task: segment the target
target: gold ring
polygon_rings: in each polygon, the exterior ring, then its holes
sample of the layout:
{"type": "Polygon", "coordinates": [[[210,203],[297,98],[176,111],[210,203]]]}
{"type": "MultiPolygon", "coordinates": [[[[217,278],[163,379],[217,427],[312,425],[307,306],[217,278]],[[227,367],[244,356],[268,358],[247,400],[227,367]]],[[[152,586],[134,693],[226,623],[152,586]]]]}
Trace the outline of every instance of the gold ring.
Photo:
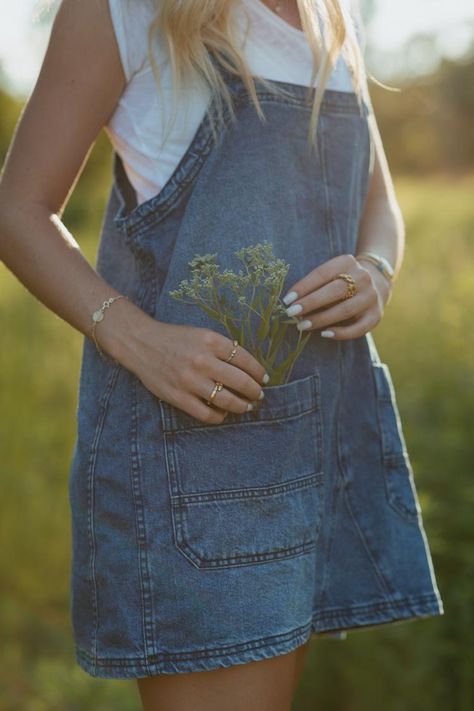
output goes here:
{"type": "Polygon", "coordinates": [[[213,400],[217,393],[218,392],[222,390],[223,386],[222,382],[216,381],[215,380],[215,384],[210,396],[206,403],[207,405],[211,405],[213,400]]]}
{"type": "Polygon", "coordinates": [[[237,348],[239,344],[237,340],[233,340],[233,346],[234,346],[230,354],[226,360],[226,362],[230,362],[233,358],[235,355],[237,351],[237,348]]]}
{"type": "Polygon", "coordinates": [[[344,299],[352,298],[357,292],[357,288],[354,280],[352,276],[346,273],[343,273],[336,275],[335,279],[339,278],[345,280],[348,286],[344,299]]]}

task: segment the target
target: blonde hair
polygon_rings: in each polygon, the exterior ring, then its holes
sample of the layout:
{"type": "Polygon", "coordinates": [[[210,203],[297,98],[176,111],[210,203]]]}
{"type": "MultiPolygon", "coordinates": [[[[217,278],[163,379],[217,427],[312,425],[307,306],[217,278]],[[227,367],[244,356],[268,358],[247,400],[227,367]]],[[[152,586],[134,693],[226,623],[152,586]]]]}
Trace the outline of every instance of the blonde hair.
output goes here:
{"type": "MultiPolygon", "coordinates": [[[[254,78],[251,74],[245,58],[238,48],[232,10],[238,0],[153,0],[156,7],[156,14],[149,27],[148,40],[148,53],[153,72],[158,85],[161,90],[160,73],[153,51],[153,45],[159,32],[167,45],[172,69],[174,118],[177,110],[176,98],[184,76],[201,76],[210,88],[216,102],[218,125],[222,125],[225,107],[229,110],[231,117],[235,118],[231,95],[220,73],[211,60],[210,53],[214,55],[220,64],[232,74],[240,76],[255,106],[257,113],[261,120],[265,119],[255,88],[254,78]]],[[[311,85],[315,85],[315,89],[308,131],[308,141],[315,145],[317,125],[325,87],[338,57],[342,52],[351,73],[354,89],[360,103],[366,78],[364,62],[352,15],[343,12],[339,0],[297,0],[303,30],[306,35],[313,59],[311,85]],[[320,16],[324,27],[323,34],[320,28],[320,16]]],[[[262,77],[257,77],[269,90],[279,94],[286,94],[285,90],[262,77]]],[[[313,87],[308,86],[307,102],[313,87]]],[[[212,120],[214,136],[217,128],[212,120]]]]}

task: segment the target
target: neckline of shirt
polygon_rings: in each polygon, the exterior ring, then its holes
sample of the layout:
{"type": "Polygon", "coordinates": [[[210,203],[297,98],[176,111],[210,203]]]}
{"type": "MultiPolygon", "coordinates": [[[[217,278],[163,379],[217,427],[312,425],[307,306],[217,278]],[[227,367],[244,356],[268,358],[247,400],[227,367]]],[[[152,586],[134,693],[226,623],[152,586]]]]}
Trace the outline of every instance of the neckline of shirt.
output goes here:
{"type": "Polygon", "coordinates": [[[272,22],[275,27],[292,35],[300,40],[306,41],[306,36],[304,31],[297,28],[292,25],[272,11],[265,3],[260,0],[241,0],[250,7],[254,9],[266,18],[272,22]]]}

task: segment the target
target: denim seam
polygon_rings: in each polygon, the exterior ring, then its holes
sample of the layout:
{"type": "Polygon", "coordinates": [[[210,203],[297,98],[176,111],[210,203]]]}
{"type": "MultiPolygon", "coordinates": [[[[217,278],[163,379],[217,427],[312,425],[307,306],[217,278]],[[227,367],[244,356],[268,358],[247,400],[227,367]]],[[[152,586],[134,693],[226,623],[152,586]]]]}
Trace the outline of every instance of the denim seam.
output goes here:
{"type": "MultiPolygon", "coordinates": [[[[351,233],[352,225],[350,216],[354,213],[353,207],[355,202],[356,194],[356,187],[357,174],[361,171],[355,159],[351,166],[351,176],[349,190],[349,194],[347,197],[347,211],[346,236],[343,243],[350,246],[353,242],[351,233]]],[[[359,131],[355,133],[353,152],[354,156],[361,156],[360,145],[361,147],[361,135],[359,131]]]]}
{"type": "Polygon", "coordinates": [[[109,374],[105,389],[99,404],[99,416],[92,442],[89,457],[87,475],[88,534],[90,554],[89,565],[91,578],[92,590],[93,630],[91,637],[91,647],[95,654],[97,646],[97,639],[99,623],[98,600],[97,582],[95,572],[96,545],[95,536],[94,505],[94,499],[95,467],[96,467],[99,445],[105,422],[109,401],[118,377],[119,365],[113,365],[109,374]]]}
{"type": "Polygon", "coordinates": [[[324,220],[326,227],[326,232],[329,244],[330,257],[335,257],[338,253],[334,230],[332,208],[332,204],[329,192],[328,176],[326,143],[323,137],[319,131],[318,145],[321,158],[320,162],[324,192],[326,209],[324,211],[324,220]]]}
{"type": "Polygon", "coordinates": [[[182,493],[172,495],[172,504],[179,507],[179,504],[195,504],[226,500],[231,501],[265,497],[271,497],[286,493],[293,490],[298,490],[307,488],[313,484],[320,486],[323,484],[323,474],[319,471],[281,484],[277,484],[269,486],[255,487],[248,487],[236,489],[218,489],[207,492],[201,492],[181,494],[182,493]]]}
{"type": "Polygon", "coordinates": [[[317,468],[323,477],[324,446],[323,445],[324,441],[323,430],[324,426],[321,403],[321,383],[319,370],[316,370],[313,374],[312,384],[314,404],[315,404],[315,411],[316,443],[316,456],[317,468]]]}
{"type": "MultiPolygon", "coordinates": [[[[337,434],[336,438],[337,444],[338,461],[341,472],[343,476],[343,494],[346,505],[355,528],[363,545],[369,559],[385,593],[389,594],[393,593],[393,589],[390,583],[380,569],[375,560],[369,545],[356,517],[353,510],[348,492],[350,484],[345,465],[345,458],[341,448],[341,433],[340,429],[341,417],[340,412],[342,405],[342,399],[339,395],[338,405],[337,428],[337,434]]],[[[339,364],[341,391],[345,383],[345,369],[344,365],[345,361],[344,355],[343,344],[340,344],[339,353],[339,364]]]]}
{"type": "MultiPolygon", "coordinates": [[[[318,411],[312,406],[307,409],[299,411],[292,415],[279,415],[276,411],[274,416],[262,418],[257,420],[243,420],[232,422],[224,422],[218,425],[219,430],[225,430],[236,426],[241,427],[255,427],[259,425],[267,425],[276,422],[284,422],[291,421],[303,416],[305,416],[318,411]]],[[[166,429],[162,429],[164,433],[170,434],[192,432],[196,430],[203,431],[211,431],[215,430],[216,425],[198,424],[185,426],[175,425],[168,425],[166,429]]],[[[171,414],[168,421],[176,420],[176,417],[171,414]]],[[[166,402],[165,407],[169,404],[166,402]]]]}
{"type": "Polygon", "coordinates": [[[315,610],[314,617],[321,620],[332,618],[354,613],[377,612],[392,608],[398,609],[425,603],[437,601],[437,596],[433,593],[428,593],[415,596],[410,596],[396,600],[390,599],[371,604],[359,605],[353,605],[348,607],[328,608],[320,613],[315,610]]]}
{"type": "Polygon", "coordinates": [[[329,517],[328,534],[326,538],[326,543],[324,547],[324,559],[322,564],[321,587],[318,597],[320,607],[323,603],[329,582],[329,568],[334,537],[334,533],[336,520],[340,498],[339,494],[340,488],[338,481],[336,480],[332,491],[331,506],[329,517]]]}
{"type": "MultiPolygon", "coordinates": [[[[282,422],[289,421],[314,412],[320,412],[320,400],[318,396],[320,389],[320,377],[318,372],[314,371],[311,375],[303,379],[309,382],[302,385],[309,385],[310,390],[309,397],[292,405],[276,406],[270,415],[257,420],[251,419],[245,419],[245,414],[236,421],[229,421],[219,424],[219,429],[223,429],[237,426],[253,426],[271,423],[277,421],[282,422]],[[281,414],[286,412],[291,414],[281,414]]],[[[216,426],[203,423],[197,420],[190,425],[179,425],[180,412],[175,412],[174,407],[164,400],[159,399],[163,425],[163,432],[171,434],[181,432],[191,432],[197,429],[201,430],[214,430],[216,426]]]]}
{"type": "MultiPolygon", "coordinates": [[[[204,568],[212,570],[226,569],[238,567],[244,565],[255,565],[285,559],[294,558],[312,551],[315,547],[317,542],[317,538],[312,538],[297,545],[284,548],[276,549],[263,553],[246,554],[215,558],[207,558],[193,550],[185,536],[181,533],[181,539],[178,538],[178,550],[192,563],[194,567],[199,569],[204,568]]],[[[183,526],[178,526],[177,531],[186,531],[185,521],[183,519],[183,526]]]]}
{"type": "MultiPolygon", "coordinates": [[[[192,661],[196,659],[218,657],[224,655],[233,654],[262,647],[280,642],[290,642],[295,638],[305,635],[311,630],[312,624],[312,620],[306,624],[286,633],[260,638],[236,645],[217,647],[202,650],[177,653],[170,653],[162,652],[149,659],[149,663],[155,663],[169,659],[179,661],[192,661]]],[[[137,663],[142,665],[142,659],[138,657],[128,659],[126,658],[101,658],[96,655],[92,655],[84,649],[77,647],[81,656],[91,661],[94,665],[101,666],[126,666],[137,663]]]]}
{"type": "MultiPolygon", "coordinates": [[[[345,608],[335,608],[326,612],[319,613],[315,610],[310,622],[286,633],[266,637],[235,645],[210,648],[205,650],[172,653],[162,652],[148,658],[148,664],[155,665],[161,662],[183,662],[227,656],[287,642],[291,643],[295,639],[308,636],[313,630],[318,631],[314,625],[317,620],[334,619],[342,615],[373,613],[383,613],[387,610],[409,609],[421,604],[421,606],[436,602],[439,611],[440,607],[436,595],[428,594],[409,597],[394,601],[389,600],[366,605],[356,605],[345,608]]],[[[143,667],[143,659],[139,657],[99,657],[76,645],[77,654],[83,660],[96,668],[104,667],[109,668],[143,667]]],[[[363,625],[357,625],[351,629],[361,628],[363,625]]],[[[378,624],[390,624],[383,620],[378,624]]],[[[417,619],[422,616],[416,614],[417,619]]]]}
{"type": "Polygon", "coordinates": [[[136,390],[136,381],[133,377],[132,392],[131,437],[131,484],[135,516],[136,536],[138,552],[138,566],[140,585],[142,621],[142,632],[145,649],[146,658],[151,650],[152,655],[155,651],[152,622],[154,618],[153,611],[150,570],[146,547],[147,543],[145,515],[140,477],[140,455],[138,439],[138,402],[136,390]]]}
{"type": "Polygon", "coordinates": [[[393,407],[392,393],[387,372],[388,366],[384,363],[376,363],[371,366],[376,392],[376,407],[378,426],[380,434],[381,464],[384,477],[384,484],[387,501],[392,510],[406,522],[415,526],[419,525],[419,513],[416,507],[416,500],[414,500],[415,510],[407,509],[391,487],[390,481],[393,475],[390,470],[402,465],[406,470],[403,483],[413,492],[410,481],[410,467],[406,448],[399,432],[395,412],[391,412],[390,416],[394,418],[400,444],[400,451],[391,453],[387,448],[387,437],[383,418],[382,407],[393,407]]]}
{"type": "MultiPolygon", "coordinates": [[[[190,147],[190,151],[184,154],[175,171],[170,177],[170,182],[166,184],[163,190],[163,196],[165,188],[169,194],[164,197],[162,202],[158,202],[161,193],[156,196],[157,203],[154,209],[141,217],[139,213],[132,215],[132,219],[129,224],[127,216],[123,217],[124,225],[128,239],[128,243],[133,243],[133,238],[140,240],[142,232],[146,232],[149,227],[154,226],[161,222],[175,206],[183,193],[192,182],[201,169],[210,150],[209,146],[213,137],[210,129],[205,132],[203,136],[199,138],[199,128],[195,140],[190,147]]],[[[206,130],[203,125],[202,131],[206,130]]]]}

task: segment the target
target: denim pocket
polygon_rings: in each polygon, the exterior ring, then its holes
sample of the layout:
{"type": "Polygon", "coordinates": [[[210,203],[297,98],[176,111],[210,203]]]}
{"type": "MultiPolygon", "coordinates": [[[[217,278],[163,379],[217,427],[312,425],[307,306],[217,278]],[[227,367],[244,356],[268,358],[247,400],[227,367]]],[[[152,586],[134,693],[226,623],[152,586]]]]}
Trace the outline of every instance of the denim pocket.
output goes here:
{"type": "Polygon", "coordinates": [[[322,420],[318,372],[282,385],[268,387],[256,413],[229,414],[221,425],[207,425],[160,399],[171,500],[175,545],[193,565],[199,568],[223,568],[260,563],[304,554],[315,547],[321,522],[322,492],[322,420]]]}
{"type": "Polygon", "coordinates": [[[379,432],[381,440],[381,450],[388,502],[396,512],[409,521],[416,521],[419,511],[419,506],[413,478],[413,474],[404,437],[392,379],[387,364],[380,362],[372,362],[376,391],[379,432]]]}

